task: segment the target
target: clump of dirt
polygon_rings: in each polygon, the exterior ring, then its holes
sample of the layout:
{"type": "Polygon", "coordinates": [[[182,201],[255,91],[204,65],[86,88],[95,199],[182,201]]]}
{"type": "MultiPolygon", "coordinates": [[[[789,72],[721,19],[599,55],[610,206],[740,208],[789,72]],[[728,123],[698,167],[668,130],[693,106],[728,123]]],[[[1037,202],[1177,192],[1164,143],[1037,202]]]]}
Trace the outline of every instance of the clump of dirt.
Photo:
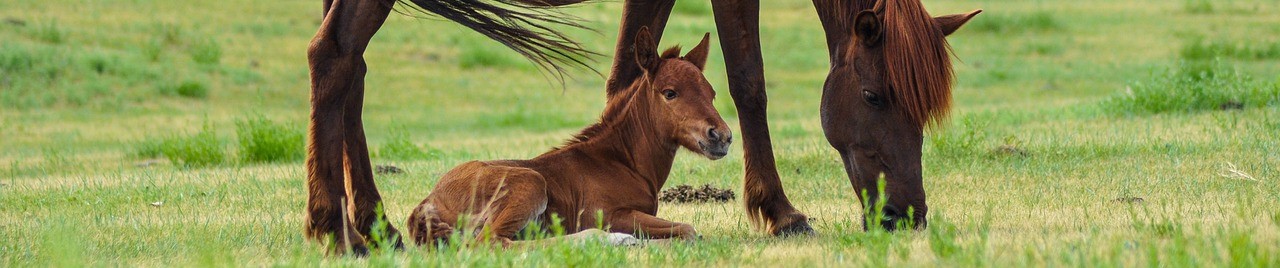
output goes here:
{"type": "Polygon", "coordinates": [[[699,188],[688,185],[679,185],[663,191],[659,194],[659,200],[664,202],[675,203],[690,203],[713,202],[721,203],[736,199],[733,191],[729,189],[722,189],[714,187],[710,184],[706,184],[699,188]]]}
{"type": "Polygon", "coordinates": [[[375,173],[382,175],[395,174],[400,174],[405,172],[404,170],[392,165],[377,165],[375,168],[375,173]]]}
{"type": "Polygon", "coordinates": [[[16,18],[5,18],[4,21],[9,24],[15,26],[20,26],[18,27],[24,26],[28,23],[24,20],[16,18]]]}
{"type": "Polygon", "coordinates": [[[1219,105],[1219,110],[1243,110],[1244,106],[1245,105],[1241,102],[1233,100],[1226,102],[1219,105]]]}

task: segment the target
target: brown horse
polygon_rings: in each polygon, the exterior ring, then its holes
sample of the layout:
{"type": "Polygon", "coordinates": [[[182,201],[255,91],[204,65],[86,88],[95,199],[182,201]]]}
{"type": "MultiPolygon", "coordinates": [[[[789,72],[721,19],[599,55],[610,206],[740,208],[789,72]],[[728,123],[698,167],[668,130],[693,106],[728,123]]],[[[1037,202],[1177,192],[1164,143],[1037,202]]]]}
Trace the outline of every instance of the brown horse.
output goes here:
{"type": "Polygon", "coordinates": [[[882,174],[886,180],[884,216],[879,224],[892,231],[902,223],[912,222],[915,228],[925,227],[927,210],[921,172],[921,151],[923,131],[926,127],[939,123],[949,110],[951,89],[953,78],[948,45],[945,38],[981,11],[931,18],[918,1],[885,0],[864,8],[855,7],[838,10],[858,11],[855,16],[837,15],[836,18],[853,18],[848,22],[823,20],[827,30],[833,66],[824,86],[821,109],[823,130],[828,141],[840,154],[851,183],[859,193],[865,192],[870,200],[861,200],[865,207],[877,200],[877,181],[882,174]]]}
{"type": "Polygon", "coordinates": [[[408,221],[409,236],[418,244],[445,240],[450,236],[461,218],[470,219],[466,224],[479,230],[480,238],[509,246],[519,233],[532,221],[552,223],[551,215],[559,215],[567,232],[579,232],[603,223],[608,231],[659,239],[672,238],[693,238],[698,234],[690,224],[672,222],[656,217],[659,191],[665,183],[677,150],[682,147],[714,160],[725,156],[732,138],[730,131],[712,104],[715,93],[702,74],[708,51],[709,34],[682,58],[676,46],[659,55],[656,44],[647,29],[642,28],[635,39],[637,65],[644,71],[642,76],[608,102],[600,122],[585,129],[566,145],[528,160],[471,161],[461,165],[444,174],[431,193],[411,214],[408,221]]]}
{"type": "MultiPolygon", "coordinates": [[[[311,110],[306,167],[308,191],[306,234],[313,239],[331,237],[338,253],[350,249],[358,253],[367,250],[365,241],[375,220],[387,222],[378,209],[381,198],[374,183],[361,119],[364,91],[364,50],[397,2],[459,23],[502,43],[543,66],[560,73],[558,62],[579,63],[577,55],[590,54],[561,34],[540,24],[557,23],[578,26],[542,8],[578,3],[586,0],[490,0],[525,8],[518,11],[480,0],[324,0],[324,19],[308,51],[311,80],[311,110]]],[[[833,67],[823,94],[824,131],[842,156],[855,188],[867,189],[866,178],[878,170],[886,174],[890,203],[898,215],[907,205],[916,209],[913,218],[923,219],[926,211],[920,180],[920,146],[924,123],[946,115],[951,83],[949,59],[945,57],[945,40],[935,33],[952,31],[975,13],[930,19],[916,0],[889,0],[874,18],[883,26],[864,33],[855,33],[855,11],[873,10],[874,0],[813,0],[825,33],[833,67]],[[931,52],[913,56],[915,52],[931,52]]],[[[758,0],[711,0],[728,76],[729,89],[739,115],[745,160],[744,201],[750,221],[773,235],[813,233],[806,216],[792,206],[784,192],[775,165],[766,117],[767,101],[760,44],[758,0]]],[[[607,82],[607,95],[612,98],[644,74],[635,63],[634,37],[643,26],[652,30],[655,42],[659,41],[675,0],[626,0],[611,72],[607,82]]],[[[388,235],[398,236],[396,229],[387,225],[388,235]]]]}

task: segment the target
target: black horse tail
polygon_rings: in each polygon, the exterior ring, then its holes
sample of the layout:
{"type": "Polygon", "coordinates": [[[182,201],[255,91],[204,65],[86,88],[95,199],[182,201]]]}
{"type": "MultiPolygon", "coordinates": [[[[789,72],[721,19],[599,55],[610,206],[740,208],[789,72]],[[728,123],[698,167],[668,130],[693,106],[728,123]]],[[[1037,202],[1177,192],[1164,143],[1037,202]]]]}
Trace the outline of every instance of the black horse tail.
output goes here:
{"type": "Polygon", "coordinates": [[[559,64],[568,64],[593,70],[584,60],[601,54],[587,50],[561,32],[546,26],[552,24],[590,30],[579,23],[577,18],[548,9],[553,7],[579,3],[587,0],[398,0],[418,11],[434,14],[465,26],[498,42],[519,53],[553,75],[559,80],[563,81],[566,69],[559,64]]]}
{"type": "Polygon", "coordinates": [[[516,1],[529,6],[546,7],[553,7],[581,3],[587,0],[514,0],[516,1]]]}

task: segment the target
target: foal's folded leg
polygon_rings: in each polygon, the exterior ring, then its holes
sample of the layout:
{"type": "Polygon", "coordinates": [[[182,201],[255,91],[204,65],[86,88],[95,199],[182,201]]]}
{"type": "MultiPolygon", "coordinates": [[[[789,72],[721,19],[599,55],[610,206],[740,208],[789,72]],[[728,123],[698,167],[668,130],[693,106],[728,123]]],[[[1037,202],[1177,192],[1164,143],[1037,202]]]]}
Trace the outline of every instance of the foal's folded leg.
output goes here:
{"type": "Polygon", "coordinates": [[[697,231],[690,224],[669,221],[646,213],[631,210],[620,212],[610,219],[610,231],[634,234],[642,238],[651,239],[665,239],[669,238],[690,239],[695,239],[699,237],[697,231]]]}

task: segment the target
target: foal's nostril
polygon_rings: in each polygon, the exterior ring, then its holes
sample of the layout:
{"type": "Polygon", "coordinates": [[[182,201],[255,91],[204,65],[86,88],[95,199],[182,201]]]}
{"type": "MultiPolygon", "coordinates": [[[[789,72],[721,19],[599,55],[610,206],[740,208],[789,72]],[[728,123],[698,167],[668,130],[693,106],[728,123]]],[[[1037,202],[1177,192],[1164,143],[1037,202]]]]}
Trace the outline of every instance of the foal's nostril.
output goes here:
{"type": "Polygon", "coordinates": [[[711,140],[716,140],[716,141],[720,140],[720,136],[716,130],[715,126],[711,128],[709,128],[707,132],[708,138],[711,140]]]}

